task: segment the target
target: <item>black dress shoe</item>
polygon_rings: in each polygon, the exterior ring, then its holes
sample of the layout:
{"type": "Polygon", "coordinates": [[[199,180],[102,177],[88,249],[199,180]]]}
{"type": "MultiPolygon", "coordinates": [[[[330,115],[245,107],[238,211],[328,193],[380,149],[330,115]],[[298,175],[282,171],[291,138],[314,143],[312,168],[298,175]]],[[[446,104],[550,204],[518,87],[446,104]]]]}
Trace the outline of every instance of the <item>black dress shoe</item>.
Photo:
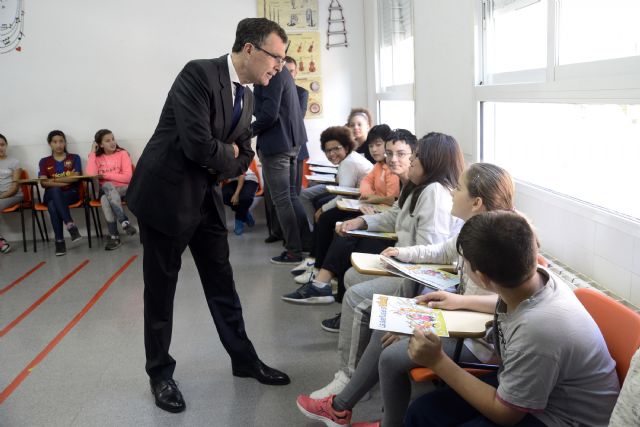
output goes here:
{"type": "Polygon", "coordinates": [[[151,390],[155,397],[155,402],[157,406],[166,411],[174,413],[178,413],[184,411],[186,408],[186,404],[181,393],[173,379],[166,380],[157,380],[159,381],[150,380],[151,390]]]}
{"type": "Polygon", "coordinates": [[[278,237],[273,235],[269,235],[264,241],[266,243],[271,243],[276,242],[282,240],[282,239],[278,237]]]}
{"type": "Polygon", "coordinates": [[[232,369],[233,375],[239,377],[252,377],[264,384],[271,385],[286,385],[290,383],[290,378],[284,373],[265,365],[262,361],[258,360],[252,365],[233,366],[232,369]]]}

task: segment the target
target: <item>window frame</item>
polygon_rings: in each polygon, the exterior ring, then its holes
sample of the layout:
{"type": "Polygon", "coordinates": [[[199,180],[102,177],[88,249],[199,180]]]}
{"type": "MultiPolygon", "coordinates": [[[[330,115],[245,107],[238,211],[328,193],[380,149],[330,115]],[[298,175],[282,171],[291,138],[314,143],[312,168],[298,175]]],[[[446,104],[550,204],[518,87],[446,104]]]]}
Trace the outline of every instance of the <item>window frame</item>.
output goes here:
{"type": "MultiPolygon", "coordinates": [[[[477,150],[479,161],[485,161],[485,148],[492,145],[484,142],[485,131],[483,123],[483,102],[504,102],[596,104],[640,104],[640,55],[628,57],[559,65],[558,50],[559,26],[558,19],[562,0],[547,0],[547,67],[543,69],[519,71],[487,75],[487,21],[490,17],[490,3],[494,0],[476,0],[476,79],[474,91],[478,112],[478,133],[477,150]],[[539,79],[543,71],[546,78],[539,79]],[[533,82],[531,77],[537,77],[538,81],[533,82]]],[[[566,207],[588,209],[595,217],[616,217],[636,228],[640,222],[635,218],[609,209],[605,206],[599,206],[530,182],[518,179],[517,171],[513,171],[514,179],[526,193],[550,198],[566,207]]]]}

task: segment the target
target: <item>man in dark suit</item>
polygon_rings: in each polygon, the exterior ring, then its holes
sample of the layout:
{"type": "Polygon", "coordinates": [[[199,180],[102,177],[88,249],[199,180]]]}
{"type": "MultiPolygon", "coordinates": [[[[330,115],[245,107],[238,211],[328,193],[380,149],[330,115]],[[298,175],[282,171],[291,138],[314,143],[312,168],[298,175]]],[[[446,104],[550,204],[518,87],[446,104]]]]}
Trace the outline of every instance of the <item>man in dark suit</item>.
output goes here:
{"type": "Polygon", "coordinates": [[[170,90],[155,132],[142,153],[127,193],[128,205],[138,218],[143,246],[144,304],[144,329],[147,371],[157,407],[172,412],[181,412],[187,407],[173,377],[176,361],[168,354],[171,340],[174,295],[183,251],[189,247],[198,270],[207,302],[221,341],[231,358],[233,376],[252,377],[265,384],[289,384],[289,379],[285,374],[262,363],[246,333],[239,299],[235,289],[229,255],[224,207],[218,182],[223,179],[240,175],[247,169],[254,155],[250,145],[251,131],[250,125],[254,102],[252,94],[243,85],[250,83],[268,85],[270,79],[280,71],[285,54],[286,32],[277,24],[263,18],[248,18],[239,22],[231,54],[215,59],[190,61],[181,71],[170,90]]]}
{"type": "Polygon", "coordinates": [[[274,77],[267,86],[256,85],[254,89],[256,100],[255,114],[256,120],[253,124],[253,134],[258,136],[257,143],[258,154],[260,158],[267,191],[274,206],[285,243],[286,250],[280,255],[271,258],[271,262],[277,264],[299,264],[302,260],[302,233],[308,234],[308,227],[304,210],[298,198],[296,187],[297,158],[301,147],[308,141],[295,83],[287,68],[274,77]]]}
{"type": "MultiPolygon", "coordinates": [[[[265,191],[265,206],[269,235],[265,240],[266,243],[271,243],[282,239],[282,232],[273,203],[269,196],[269,192],[265,191]]],[[[300,195],[302,184],[303,166],[304,160],[309,158],[309,154],[306,142],[301,145],[296,164],[296,193],[300,195]]],[[[296,85],[296,89],[303,119],[306,115],[308,103],[309,92],[303,87],[296,85]]],[[[295,81],[297,73],[297,62],[292,56],[285,56],[285,68],[287,68],[295,81]]]]}

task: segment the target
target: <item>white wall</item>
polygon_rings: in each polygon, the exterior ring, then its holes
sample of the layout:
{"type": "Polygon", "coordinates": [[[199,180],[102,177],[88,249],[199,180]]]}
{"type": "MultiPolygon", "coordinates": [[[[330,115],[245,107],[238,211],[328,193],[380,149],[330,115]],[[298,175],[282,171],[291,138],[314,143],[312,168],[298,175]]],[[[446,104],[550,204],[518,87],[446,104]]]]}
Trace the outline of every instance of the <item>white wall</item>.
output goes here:
{"type": "MultiPolygon", "coordinates": [[[[71,151],[86,159],[95,131],[101,128],[111,128],[121,145],[130,151],[135,162],[154,130],[167,93],[176,75],[189,59],[217,57],[230,51],[234,39],[237,22],[245,17],[256,16],[256,0],[235,0],[231,3],[223,0],[189,0],[178,2],[166,0],[108,1],[59,0],[55,2],[26,2],[25,27],[22,51],[0,55],[0,132],[8,138],[10,155],[19,158],[22,166],[33,176],[40,158],[50,154],[45,135],[52,129],[61,129],[66,133],[71,151]]],[[[349,44],[348,48],[325,49],[329,0],[319,0],[322,67],[324,86],[324,117],[307,121],[312,157],[322,156],[319,147],[319,133],[328,126],[345,123],[350,107],[366,104],[366,80],[364,72],[363,0],[343,1],[349,44]]],[[[10,241],[19,239],[17,215],[1,215],[0,230],[10,241]]]]}
{"type": "MultiPolygon", "coordinates": [[[[464,150],[467,161],[477,161],[479,157],[477,112],[478,106],[474,89],[474,2],[470,0],[414,0],[416,68],[416,127],[418,136],[433,130],[451,134],[457,138],[464,150]]],[[[640,223],[626,219],[560,196],[552,195],[522,183],[517,183],[516,207],[529,216],[535,224],[541,237],[542,249],[579,272],[595,280],[619,296],[640,307],[640,223]]],[[[516,176],[518,171],[510,171],[516,176]]]]}

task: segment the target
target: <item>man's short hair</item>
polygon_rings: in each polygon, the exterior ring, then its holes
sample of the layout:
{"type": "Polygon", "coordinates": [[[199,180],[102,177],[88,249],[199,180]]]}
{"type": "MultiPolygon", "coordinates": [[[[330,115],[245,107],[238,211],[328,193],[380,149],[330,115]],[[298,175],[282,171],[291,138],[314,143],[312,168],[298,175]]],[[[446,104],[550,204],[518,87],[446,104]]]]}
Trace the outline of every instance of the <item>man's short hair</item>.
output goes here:
{"type": "Polygon", "coordinates": [[[284,59],[285,63],[293,63],[296,68],[297,66],[297,61],[292,57],[287,55],[284,59]]]}
{"type": "Polygon", "coordinates": [[[246,43],[250,43],[255,46],[260,47],[264,44],[266,39],[270,34],[275,32],[281,39],[286,44],[288,40],[285,30],[277,23],[264,18],[245,18],[238,23],[235,41],[232,48],[232,52],[236,53],[240,52],[246,43]]]}
{"type": "Polygon", "coordinates": [[[527,219],[521,215],[510,211],[492,211],[476,215],[466,221],[459,234],[457,241],[457,250],[465,259],[472,271],[480,271],[497,284],[506,288],[514,288],[520,285],[532,277],[536,270],[538,248],[536,235],[527,219]]]}

